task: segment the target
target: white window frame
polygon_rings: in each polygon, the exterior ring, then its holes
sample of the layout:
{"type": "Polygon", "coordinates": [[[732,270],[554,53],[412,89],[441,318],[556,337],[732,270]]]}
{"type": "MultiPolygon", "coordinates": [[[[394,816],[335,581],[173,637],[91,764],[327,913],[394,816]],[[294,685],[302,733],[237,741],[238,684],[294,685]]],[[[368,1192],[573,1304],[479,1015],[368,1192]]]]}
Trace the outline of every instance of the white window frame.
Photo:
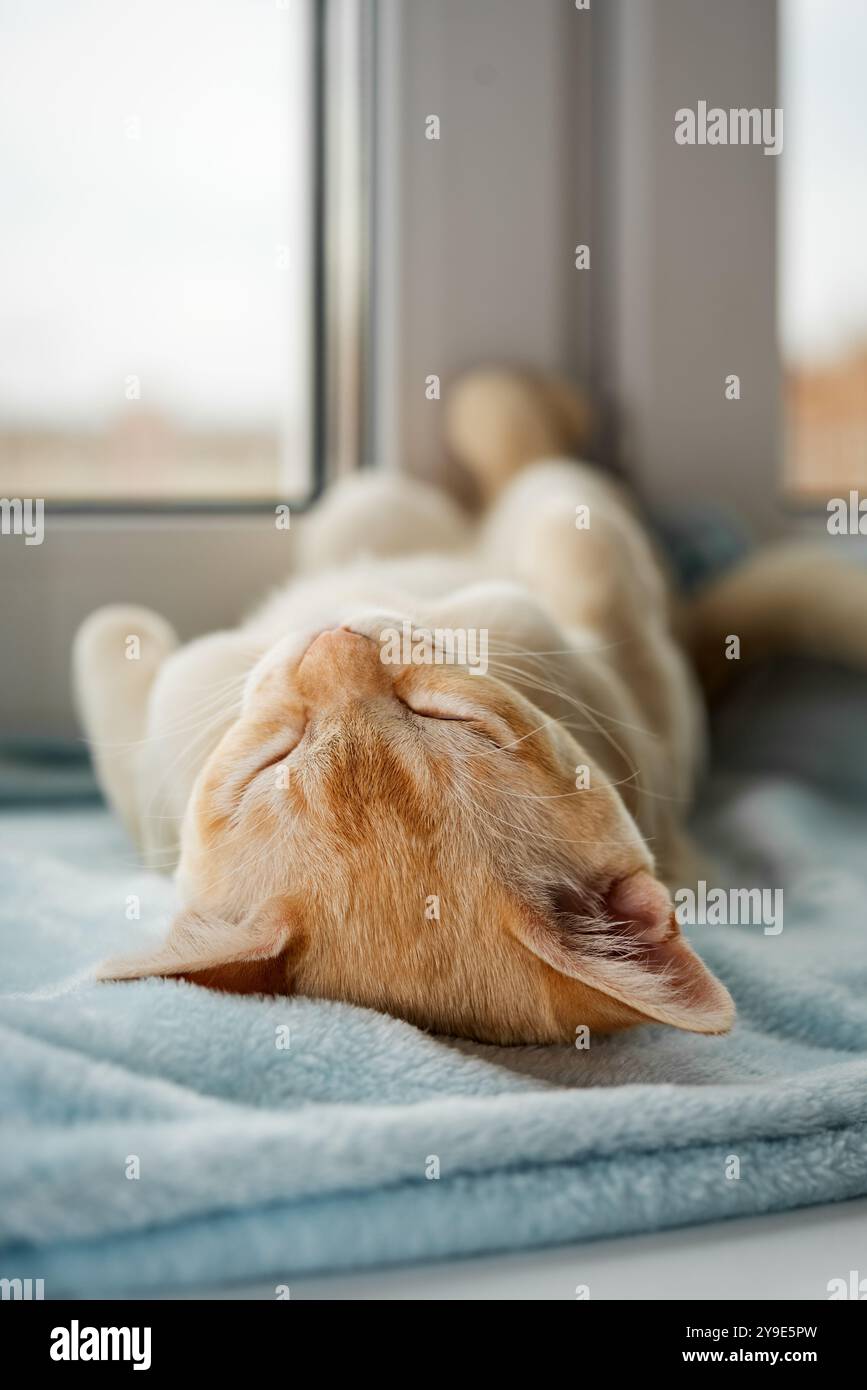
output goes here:
{"type": "Polygon", "coordinates": [[[606,0],[599,13],[596,62],[614,80],[599,96],[609,152],[597,183],[602,223],[610,231],[611,249],[597,301],[595,331],[600,389],[617,402],[616,453],[623,468],[657,508],[715,504],[737,517],[760,536],[789,530],[796,521],[783,496],[781,360],[777,312],[777,181],[781,157],[765,157],[761,149],[685,147],[674,142],[675,111],[703,99],[722,107],[778,107],[778,0],[606,0]],[[730,372],[741,377],[741,400],[728,401],[723,391],[730,372]]]}

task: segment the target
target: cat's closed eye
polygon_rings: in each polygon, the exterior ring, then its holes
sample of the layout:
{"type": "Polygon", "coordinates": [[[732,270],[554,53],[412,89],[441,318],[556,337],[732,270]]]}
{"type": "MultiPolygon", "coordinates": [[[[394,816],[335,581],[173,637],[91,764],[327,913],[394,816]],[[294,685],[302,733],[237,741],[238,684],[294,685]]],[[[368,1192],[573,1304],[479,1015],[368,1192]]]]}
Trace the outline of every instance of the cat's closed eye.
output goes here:
{"type": "Polygon", "coordinates": [[[451,707],[442,701],[424,697],[398,696],[399,702],[416,718],[464,725],[497,748],[502,747],[504,742],[510,741],[512,736],[506,725],[501,721],[488,714],[464,708],[451,707]]]}

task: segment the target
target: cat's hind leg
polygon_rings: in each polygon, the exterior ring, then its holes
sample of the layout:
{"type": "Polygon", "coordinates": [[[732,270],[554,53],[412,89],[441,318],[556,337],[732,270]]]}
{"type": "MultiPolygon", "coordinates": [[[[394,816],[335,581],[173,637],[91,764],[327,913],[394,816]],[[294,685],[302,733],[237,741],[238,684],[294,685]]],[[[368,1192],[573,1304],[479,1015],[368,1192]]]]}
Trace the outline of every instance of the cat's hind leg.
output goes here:
{"type": "Polygon", "coordinates": [[[603,631],[614,637],[630,638],[636,629],[668,625],[670,604],[667,581],[648,538],[626,495],[617,484],[589,464],[568,459],[537,461],[512,478],[489,510],[482,531],[484,549],[495,566],[526,584],[562,623],[603,631]]]}
{"type": "Polygon", "coordinates": [[[595,426],[592,409],[582,392],[554,374],[507,368],[490,368],[467,373],[450,389],[446,402],[446,432],[450,450],[471,473],[484,500],[490,504],[514,476],[539,459],[583,455],[595,426]]]}
{"type": "Polygon", "coordinates": [[[643,623],[667,616],[667,595],[662,573],[628,496],[612,477],[579,460],[578,450],[589,432],[590,411],[582,395],[554,376],[509,369],[474,372],[459,382],[448,400],[448,436],[450,447],[474,475],[489,505],[480,535],[483,551],[499,572],[517,578],[546,603],[553,615],[565,624],[610,630],[640,614],[643,623]]]}

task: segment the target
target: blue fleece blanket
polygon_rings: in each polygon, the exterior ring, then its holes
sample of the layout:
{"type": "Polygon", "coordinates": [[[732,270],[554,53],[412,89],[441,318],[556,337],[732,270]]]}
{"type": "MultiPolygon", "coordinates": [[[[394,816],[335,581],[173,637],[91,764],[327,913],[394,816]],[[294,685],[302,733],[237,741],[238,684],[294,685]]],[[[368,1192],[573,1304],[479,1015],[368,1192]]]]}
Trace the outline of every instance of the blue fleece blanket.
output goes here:
{"type": "Polygon", "coordinates": [[[796,693],[785,672],[758,677],[728,708],[719,724],[715,774],[702,798],[701,833],[718,857],[720,884],[784,888],[784,926],[778,935],[750,925],[695,927],[691,939],[736,996],[739,1022],[727,1039],[700,1038],[656,1027],[591,1042],[591,1048],[498,1048],[431,1037],[397,1020],[330,1002],[230,998],[169,980],[95,986],[79,978],[90,962],[163,931],[173,901],[170,884],[137,868],[128,844],[102,807],[41,805],[0,818],[2,888],[0,1277],[44,1278],[46,1295],[148,1293],[261,1278],[285,1285],[304,1272],[533,1246],[787,1208],[867,1193],[867,684],[818,670],[799,674],[796,693]]]}

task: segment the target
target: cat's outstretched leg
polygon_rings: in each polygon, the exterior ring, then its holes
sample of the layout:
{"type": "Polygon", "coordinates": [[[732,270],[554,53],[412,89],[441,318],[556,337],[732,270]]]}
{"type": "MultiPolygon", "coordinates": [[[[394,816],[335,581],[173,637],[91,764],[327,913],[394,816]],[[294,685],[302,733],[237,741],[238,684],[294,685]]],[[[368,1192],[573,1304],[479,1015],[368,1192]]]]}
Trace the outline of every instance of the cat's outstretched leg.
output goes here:
{"type": "Polygon", "coordinates": [[[198,772],[237,713],[246,676],[261,653],[261,644],[242,631],[215,633],[179,648],[177,636],[167,621],[146,608],[118,605],[99,609],[82,624],[73,646],[73,673],[77,707],[91,750],[101,787],[149,866],[169,870],[177,860],[183,815],[198,772]]]}
{"type": "Polygon", "coordinates": [[[110,605],[93,612],[78,629],[73,645],[73,680],[77,707],[91,750],[99,781],[110,803],[120,816],[138,847],[143,841],[138,791],[138,766],[147,729],[149,696],[154,682],[165,661],[177,647],[178,639],[170,624],[151,610],[131,605],[110,605]]]}

